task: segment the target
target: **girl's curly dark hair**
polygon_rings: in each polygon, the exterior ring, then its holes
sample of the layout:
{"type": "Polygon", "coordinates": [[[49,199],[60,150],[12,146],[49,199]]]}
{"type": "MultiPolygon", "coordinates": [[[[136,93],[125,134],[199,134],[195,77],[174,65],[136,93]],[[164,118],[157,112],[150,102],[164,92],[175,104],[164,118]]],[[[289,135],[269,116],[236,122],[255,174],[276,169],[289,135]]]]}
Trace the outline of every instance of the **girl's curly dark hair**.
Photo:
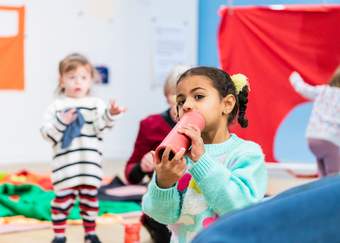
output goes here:
{"type": "Polygon", "coordinates": [[[246,112],[248,100],[248,93],[249,91],[248,86],[246,86],[239,92],[238,97],[239,108],[238,117],[238,123],[244,128],[248,126],[248,120],[246,117],[246,112]]]}

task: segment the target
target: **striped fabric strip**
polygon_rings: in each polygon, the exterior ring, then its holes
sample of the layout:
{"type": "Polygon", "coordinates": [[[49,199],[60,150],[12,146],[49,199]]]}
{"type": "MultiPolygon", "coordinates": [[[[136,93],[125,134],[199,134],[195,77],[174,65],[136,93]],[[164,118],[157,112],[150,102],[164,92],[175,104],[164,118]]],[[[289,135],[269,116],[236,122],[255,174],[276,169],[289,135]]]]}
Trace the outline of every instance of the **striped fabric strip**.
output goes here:
{"type": "Polygon", "coordinates": [[[71,153],[85,151],[90,151],[95,152],[102,156],[102,152],[99,151],[99,150],[91,148],[77,148],[79,149],[68,150],[61,153],[56,154],[54,157],[54,159],[60,156],[61,156],[71,153]]]}
{"type": "Polygon", "coordinates": [[[65,165],[57,168],[53,170],[52,171],[52,172],[56,172],[65,168],[70,167],[68,166],[73,166],[83,164],[90,164],[95,166],[99,168],[101,168],[103,167],[99,164],[95,162],[87,161],[78,161],[80,162],[76,162],[65,165]]]}
{"type": "Polygon", "coordinates": [[[97,179],[100,181],[101,181],[101,178],[97,176],[89,174],[78,174],[73,176],[67,177],[66,177],[58,181],[53,182],[53,185],[56,185],[60,183],[74,178],[81,177],[89,177],[97,179]]]}

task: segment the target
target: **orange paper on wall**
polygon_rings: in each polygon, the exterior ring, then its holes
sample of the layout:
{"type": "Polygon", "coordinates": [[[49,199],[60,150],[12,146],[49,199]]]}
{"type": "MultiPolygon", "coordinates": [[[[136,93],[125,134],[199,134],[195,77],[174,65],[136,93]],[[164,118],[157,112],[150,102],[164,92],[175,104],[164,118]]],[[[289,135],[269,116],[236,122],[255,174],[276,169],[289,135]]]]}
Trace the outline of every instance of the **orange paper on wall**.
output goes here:
{"type": "MultiPolygon", "coordinates": [[[[15,13],[15,16],[17,16],[17,30],[15,34],[5,35],[0,35],[0,89],[5,89],[24,90],[24,12],[24,7],[8,7],[0,6],[0,13],[15,13]]],[[[4,28],[13,23],[0,23],[0,28],[4,28]]]]}

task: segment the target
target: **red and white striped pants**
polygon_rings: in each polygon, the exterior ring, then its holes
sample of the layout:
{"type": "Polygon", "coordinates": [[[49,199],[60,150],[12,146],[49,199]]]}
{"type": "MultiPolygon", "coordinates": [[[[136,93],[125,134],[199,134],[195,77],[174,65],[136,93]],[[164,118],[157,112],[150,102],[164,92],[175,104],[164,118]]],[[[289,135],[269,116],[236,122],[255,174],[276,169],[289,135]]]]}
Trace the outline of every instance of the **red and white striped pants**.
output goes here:
{"type": "Polygon", "coordinates": [[[98,201],[97,197],[98,193],[98,189],[96,187],[84,185],[66,189],[56,192],[56,197],[51,203],[51,208],[53,229],[56,235],[62,235],[65,233],[66,223],[67,217],[74,204],[77,197],[79,198],[79,202],[80,214],[83,220],[83,224],[86,235],[95,231],[96,223],[95,221],[98,213],[98,201]]]}

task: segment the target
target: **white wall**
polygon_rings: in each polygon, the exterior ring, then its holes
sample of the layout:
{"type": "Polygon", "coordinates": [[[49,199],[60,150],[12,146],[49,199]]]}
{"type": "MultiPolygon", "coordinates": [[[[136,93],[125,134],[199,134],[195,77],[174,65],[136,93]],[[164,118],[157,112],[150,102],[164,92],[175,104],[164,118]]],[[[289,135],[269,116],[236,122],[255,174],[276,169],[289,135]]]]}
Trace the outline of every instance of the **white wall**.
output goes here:
{"type": "Polygon", "coordinates": [[[39,129],[44,111],[53,98],[53,93],[57,83],[57,66],[60,59],[71,52],[80,52],[88,56],[94,64],[106,64],[111,70],[111,83],[106,86],[95,87],[94,93],[106,100],[112,97],[117,99],[119,103],[127,107],[128,111],[118,122],[115,128],[106,135],[104,152],[106,159],[126,159],[132,150],[140,119],[152,113],[156,113],[165,109],[166,105],[161,88],[151,89],[150,84],[152,74],[151,51],[152,47],[151,34],[152,20],[177,24],[184,21],[188,28],[187,36],[189,51],[188,61],[190,65],[196,63],[198,0],[97,0],[41,0],[11,1],[1,0],[0,5],[25,6],[26,15],[25,30],[25,91],[10,91],[0,90],[0,109],[1,115],[0,138],[0,165],[16,162],[42,162],[49,161],[51,157],[51,150],[49,144],[40,137],[39,129]]]}

